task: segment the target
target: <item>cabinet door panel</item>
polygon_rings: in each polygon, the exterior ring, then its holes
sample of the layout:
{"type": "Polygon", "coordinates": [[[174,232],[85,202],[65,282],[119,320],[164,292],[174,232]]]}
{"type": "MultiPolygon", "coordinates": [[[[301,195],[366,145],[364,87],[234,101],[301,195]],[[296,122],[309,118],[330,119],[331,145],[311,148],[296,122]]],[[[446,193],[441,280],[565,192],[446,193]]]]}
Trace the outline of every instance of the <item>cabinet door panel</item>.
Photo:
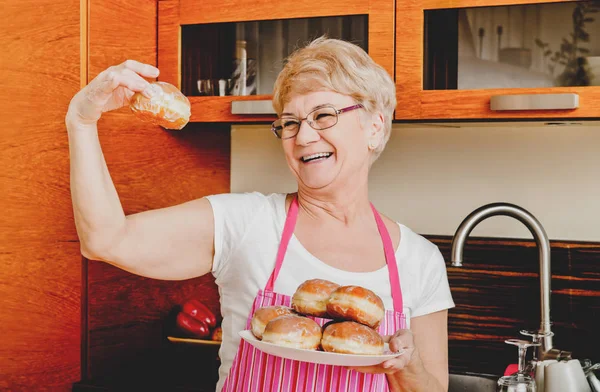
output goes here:
{"type": "Polygon", "coordinates": [[[314,2],[229,0],[216,5],[187,0],[165,0],[159,2],[158,63],[161,73],[160,79],[177,85],[192,103],[191,122],[255,122],[272,121],[275,117],[273,110],[269,110],[268,105],[259,105],[267,109],[263,112],[232,113],[232,102],[270,100],[274,82],[284,63],[286,57],[296,48],[322,35],[347,40],[360,46],[370,54],[372,58],[393,76],[394,72],[394,0],[348,1],[334,0],[316,6],[314,2]]]}
{"type": "Polygon", "coordinates": [[[397,14],[396,51],[396,77],[398,100],[396,120],[472,119],[493,118],[503,119],[516,118],[540,119],[549,118],[597,118],[600,107],[600,34],[600,1],[555,1],[527,3],[520,1],[481,1],[419,0],[402,2],[404,11],[397,14]],[[539,109],[541,101],[552,101],[547,94],[571,94],[576,104],[571,107],[550,105],[548,110],[539,109]],[[505,110],[491,107],[492,97],[509,96],[511,100],[524,103],[505,110]]]}
{"type": "Polygon", "coordinates": [[[369,14],[374,1],[360,1],[332,0],[320,3],[309,1],[279,0],[281,1],[263,0],[221,0],[217,6],[214,2],[199,2],[195,0],[180,0],[180,21],[182,25],[225,22],[236,22],[281,19],[303,18],[360,14],[369,14]]]}

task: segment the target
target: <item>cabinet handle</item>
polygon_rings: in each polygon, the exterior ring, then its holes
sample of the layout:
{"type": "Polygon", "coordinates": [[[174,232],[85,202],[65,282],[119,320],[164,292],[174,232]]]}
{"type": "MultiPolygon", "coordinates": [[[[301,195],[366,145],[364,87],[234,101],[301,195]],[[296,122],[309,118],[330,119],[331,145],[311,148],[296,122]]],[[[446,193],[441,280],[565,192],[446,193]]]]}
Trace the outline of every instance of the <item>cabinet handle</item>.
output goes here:
{"type": "Polygon", "coordinates": [[[495,111],[518,110],[522,111],[529,110],[564,110],[575,109],[579,107],[579,95],[574,93],[563,93],[559,94],[532,94],[510,95],[505,95],[491,96],[490,105],[491,110],[495,111]]]}
{"type": "Polygon", "coordinates": [[[272,106],[272,100],[257,100],[253,101],[249,100],[247,101],[232,101],[231,106],[231,113],[241,115],[261,115],[265,114],[274,115],[276,114],[272,106]]]}

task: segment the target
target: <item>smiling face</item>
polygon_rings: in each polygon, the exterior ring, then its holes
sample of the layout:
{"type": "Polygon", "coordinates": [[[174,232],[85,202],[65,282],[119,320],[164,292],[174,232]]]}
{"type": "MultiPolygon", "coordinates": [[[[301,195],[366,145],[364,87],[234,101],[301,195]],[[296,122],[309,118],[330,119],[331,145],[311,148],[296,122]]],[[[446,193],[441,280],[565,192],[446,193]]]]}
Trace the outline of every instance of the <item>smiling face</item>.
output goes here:
{"type": "MultiPolygon", "coordinates": [[[[320,190],[333,191],[340,190],[346,186],[350,180],[361,184],[365,183],[371,160],[371,151],[369,146],[376,145],[382,133],[376,121],[372,121],[377,117],[366,113],[364,109],[358,109],[339,114],[337,124],[327,129],[321,130],[315,130],[304,120],[301,124],[298,132],[295,137],[282,140],[283,149],[290,169],[297,179],[300,190],[310,191],[320,190]]],[[[323,105],[331,105],[338,109],[349,107],[357,104],[351,97],[330,91],[318,91],[300,95],[295,95],[285,104],[282,116],[292,116],[299,119],[304,118],[311,112],[323,105]]]]}

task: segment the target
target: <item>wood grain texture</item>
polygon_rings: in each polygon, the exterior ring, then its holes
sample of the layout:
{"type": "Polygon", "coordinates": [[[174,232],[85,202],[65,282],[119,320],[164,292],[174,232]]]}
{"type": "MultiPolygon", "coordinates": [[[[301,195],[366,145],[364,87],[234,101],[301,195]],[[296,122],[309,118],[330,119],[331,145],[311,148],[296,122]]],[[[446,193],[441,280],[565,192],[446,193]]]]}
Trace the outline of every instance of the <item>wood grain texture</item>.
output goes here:
{"type": "Polygon", "coordinates": [[[177,282],[158,281],[135,276],[104,263],[89,261],[89,280],[90,370],[89,378],[101,384],[117,385],[143,379],[148,385],[164,383],[165,388],[182,384],[194,385],[192,380],[203,386],[207,382],[215,381],[216,365],[212,365],[212,378],[207,373],[203,380],[199,380],[196,372],[182,373],[182,369],[188,369],[193,362],[195,369],[201,369],[205,366],[210,366],[216,357],[216,350],[204,350],[209,356],[197,358],[186,356],[176,357],[177,346],[167,341],[166,337],[170,330],[169,320],[171,311],[187,299],[192,297],[200,299],[209,306],[215,314],[219,314],[219,298],[212,276],[208,275],[200,278],[177,282]]]}
{"type": "MultiPolygon", "coordinates": [[[[112,387],[137,384],[138,388],[128,390],[169,390],[187,377],[198,379],[197,373],[182,374],[182,369],[190,369],[190,361],[183,355],[178,357],[164,336],[164,323],[173,307],[192,295],[204,298],[215,310],[218,302],[216,286],[210,276],[184,281],[160,281],[138,277],[105,263],[86,260],[87,266],[87,367],[84,378],[112,387]]],[[[126,214],[174,205],[209,194],[229,191],[230,155],[230,135],[228,126],[189,124],[183,131],[169,131],[141,122],[125,108],[104,115],[99,124],[100,139],[108,166],[126,214]]],[[[157,12],[173,2],[149,0],[129,4],[114,0],[92,0],[90,12],[90,78],[109,66],[130,58],[153,64],[157,62],[157,12]]],[[[168,68],[161,67],[161,78],[168,75],[168,68]]]]}
{"type": "MultiPolygon", "coordinates": [[[[275,2],[262,0],[226,0],[216,7],[212,3],[189,0],[159,0],[159,57],[158,61],[161,72],[159,79],[175,84],[181,88],[181,66],[182,62],[180,25],[226,22],[233,22],[351,15],[368,15],[368,51],[373,60],[387,70],[390,75],[394,77],[394,14],[395,4],[393,0],[348,1],[340,0],[330,1],[316,6],[313,2],[288,0],[275,2]]],[[[270,95],[246,97],[190,97],[192,104],[192,122],[252,122],[273,121],[275,116],[237,115],[231,114],[231,100],[249,100],[272,99],[270,95]]]]}
{"type": "MultiPolygon", "coordinates": [[[[505,339],[518,337],[521,329],[538,329],[540,320],[539,297],[538,252],[534,242],[477,238],[469,240],[464,250],[464,265],[460,268],[448,266],[448,274],[451,288],[456,307],[449,312],[449,350],[451,372],[470,372],[501,375],[508,364],[516,361],[517,353],[514,347],[504,344],[505,339]]],[[[574,357],[600,360],[600,343],[595,332],[600,330],[600,274],[597,269],[600,264],[600,243],[578,243],[551,241],[552,280],[551,313],[556,348],[572,351],[574,357]]],[[[427,236],[431,241],[438,245],[446,260],[450,260],[451,237],[427,236]]]]}
{"type": "Polygon", "coordinates": [[[414,120],[461,119],[503,119],[598,118],[600,111],[600,87],[593,86],[579,87],[529,88],[463,90],[423,90],[423,54],[424,32],[424,10],[469,7],[536,3],[531,1],[503,1],[497,2],[490,0],[471,1],[465,0],[402,0],[402,12],[396,12],[396,83],[398,103],[394,119],[407,121],[414,120]],[[581,98],[579,108],[574,110],[514,111],[490,111],[490,98],[494,95],[519,94],[544,94],[575,93],[581,98]]]}
{"type": "Polygon", "coordinates": [[[177,86],[181,91],[181,56],[181,31],[179,17],[179,0],[164,0],[158,2],[158,13],[157,17],[158,25],[158,47],[157,49],[158,53],[157,65],[160,71],[159,80],[167,82],[177,86]]]}
{"type": "Polygon", "coordinates": [[[35,241],[18,242],[11,246],[4,246],[0,257],[1,269],[0,302],[2,317],[0,325],[0,391],[70,391],[71,384],[80,378],[79,358],[80,338],[79,314],[80,310],[80,290],[79,243],[75,241],[69,242],[48,240],[47,242],[35,241]]]}
{"type": "Polygon", "coordinates": [[[402,12],[396,12],[396,31],[395,73],[397,104],[394,119],[413,119],[420,118],[421,114],[420,102],[423,84],[423,63],[424,23],[423,6],[421,0],[403,0],[402,5],[402,12]]]}
{"type": "Polygon", "coordinates": [[[218,6],[210,2],[200,2],[193,0],[179,0],[180,6],[180,23],[184,25],[189,24],[269,20],[330,16],[349,15],[370,14],[374,3],[381,2],[392,3],[388,0],[369,0],[365,1],[349,0],[332,0],[316,5],[313,1],[305,0],[298,1],[288,0],[273,1],[269,0],[221,0],[218,6]]]}
{"type": "Polygon", "coordinates": [[[59,1],[25,2],[8,1],[3,8],[3,21],[0,41],[3,49],[0,80],[1,89],[0,104],[6,111],[0,142],[0,158],[3,162],[2,189],[2,209],[4,213],[0,217],[1,239],[2,244],[23,241],[73,240],[75,233],[69,199],[68,174],[68,145],[64,122],[64,116],[70,100],[79,88],[79,38],[78,3],[73,1],[59,1]],[[31,64],[26,71],[22,64],[31,64]],[[29,7],[27,12],[23,12],[24,7],[29,7]]]}
{"type": "Polygon", "coordinates": [[[273,122],[277,117],[274,115],[237,115],[231,113],[231,103],[235,101],[260,100],[272,100],[272,95],[255,95],[253,96],[235,96],[213,97],[188,97],[190,101],[192,114],[190,120],[193,122],[220,122],[222,121],[231,123],[273,122]]]}
{"type": "Polygon", "coordinates": [[[79,318],[80,284],[79,247],[73,221],[69,189],[68,148],[64,118],[69,101],[79,88],[79,2],[72,0],[19,1],[2,1],[2,23],[0,29],[0,106],[4,108],[0,142],[0,162],[2,166],[0,210],[0,318],[0,390],[15,391],[45,390],[66,391],[79,377],[79,318]]]}
{"type": "Polygon", "coordinates": [[[509,119],[590,118],[598,118],[600,111],[600,87],[582,87],[529,88],[467,90],[435,90],[419,91],[419,107],[415,108],[416,112],[408,112],[407,110],[398,108],[396,112],[396,119],[408,120],[425,119],[429,120],[438,119],[509,119]],[[579,95],[579,108],[573,110],[495,111],[490,110],[490,98],[495,95],[522,94],[556,94],[559,93],[575,93],[579,95]]]}
{"type": "Polygon", "coordinates": [[[394,63],[395,59],[394,54],[394,42],[395,38],[394,34],[395,28],[395,5],[393,1],[385,0],[372,0],[370,3],[368,27],[369,41],[368,52],[375,62],[380,65],[394,78],[394,63]]]}
{"type": "Polygon", "coordinates": [[[578,0],[421,0],[425,9],[433,9],[456,8],[475,7],[496,6],[511,5],[534,4],[540,4],[564,2],[569,2],[580,1],[578,0]]]}

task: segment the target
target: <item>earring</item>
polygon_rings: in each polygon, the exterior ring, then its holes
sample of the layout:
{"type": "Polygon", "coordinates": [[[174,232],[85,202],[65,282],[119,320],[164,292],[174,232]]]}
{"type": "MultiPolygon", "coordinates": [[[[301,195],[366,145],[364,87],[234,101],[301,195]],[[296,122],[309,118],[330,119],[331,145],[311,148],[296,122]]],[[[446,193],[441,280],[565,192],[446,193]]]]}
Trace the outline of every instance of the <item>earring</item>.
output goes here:
{"type": "Polygon", "coordinates": [[[374,146],[376,145],[372,142],[369,143],[369,148],[370,150],[374,150],[376,146],[374,146]]]}

